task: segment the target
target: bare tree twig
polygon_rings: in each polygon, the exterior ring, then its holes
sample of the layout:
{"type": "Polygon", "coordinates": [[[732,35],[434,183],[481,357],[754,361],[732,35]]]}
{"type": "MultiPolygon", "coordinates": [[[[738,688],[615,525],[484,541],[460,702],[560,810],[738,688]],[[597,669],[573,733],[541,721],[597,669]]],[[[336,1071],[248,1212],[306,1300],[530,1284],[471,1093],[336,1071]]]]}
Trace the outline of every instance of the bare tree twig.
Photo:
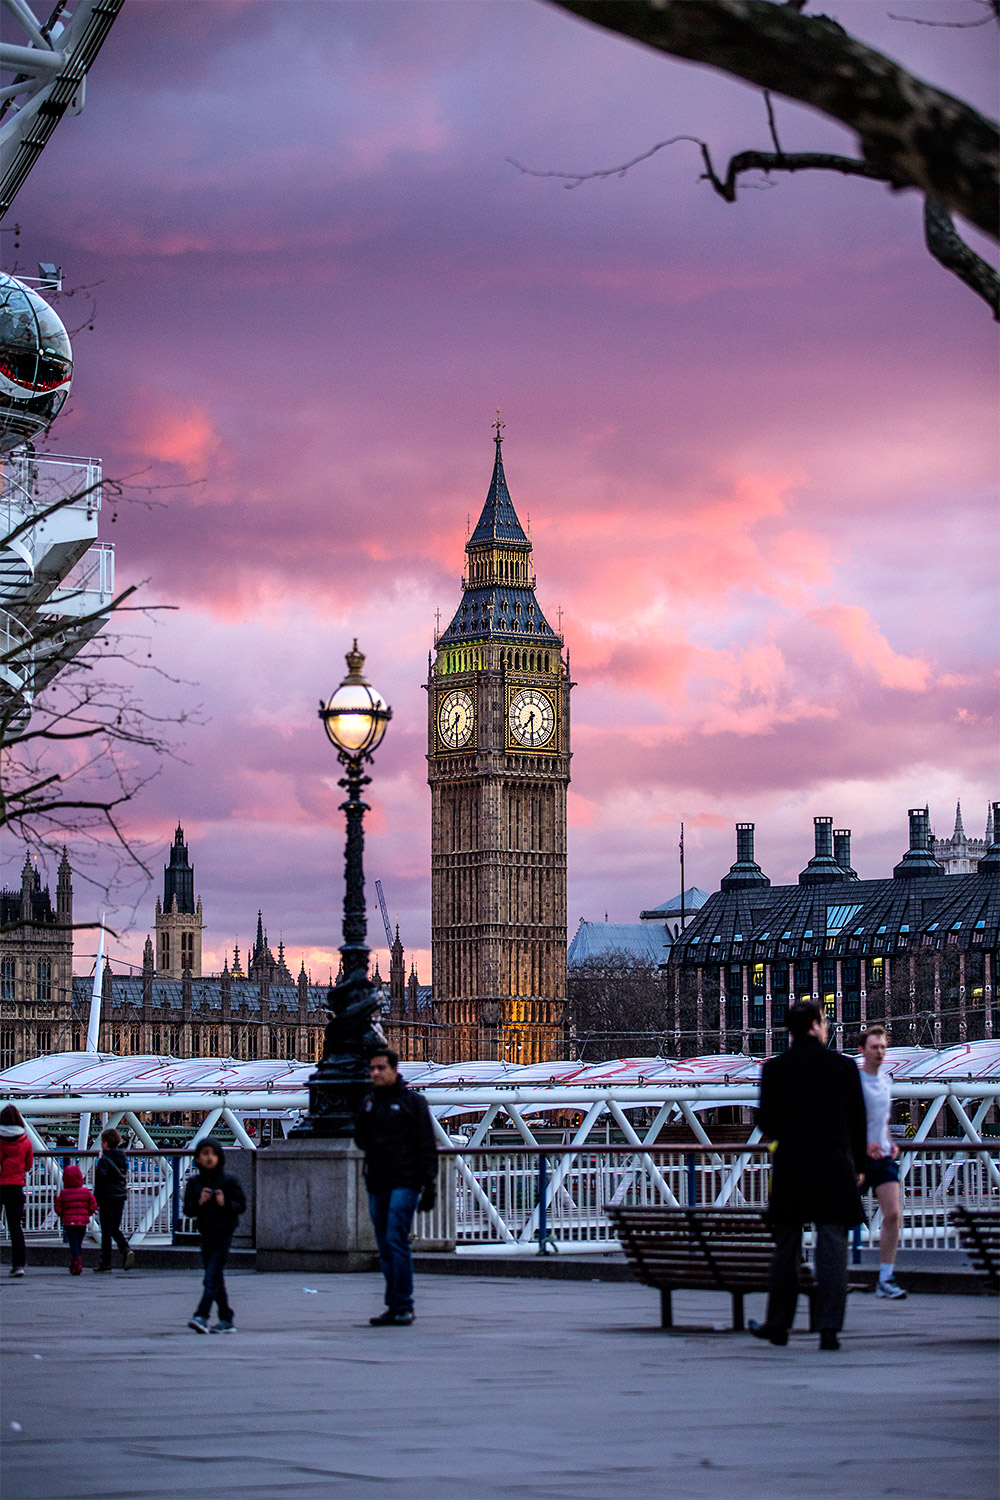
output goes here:
{"type": "Polygon", "coordinates": [[[765,0],[549,0],[566,11],[674,57],[706,65],[805,104],[856,132],[864,161],[895,188],[916,187],[994,239],[1000,238],[1000,128],[968,104],[918,78],[893,60],[858,41],[836,22],[765,0]]]}

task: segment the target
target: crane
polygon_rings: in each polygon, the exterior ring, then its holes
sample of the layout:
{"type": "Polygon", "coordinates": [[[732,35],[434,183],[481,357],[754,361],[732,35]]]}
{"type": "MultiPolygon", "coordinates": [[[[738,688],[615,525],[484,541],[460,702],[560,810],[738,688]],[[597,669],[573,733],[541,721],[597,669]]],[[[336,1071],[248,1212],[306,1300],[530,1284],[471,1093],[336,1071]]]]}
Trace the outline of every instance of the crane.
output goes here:
{"type": "Polygon", "coordinates": [[[393,941],[382,885],[380,880],[376,880],[375,885],[377,893],[386,935],[388,948],[392,951],[393,941]]]}

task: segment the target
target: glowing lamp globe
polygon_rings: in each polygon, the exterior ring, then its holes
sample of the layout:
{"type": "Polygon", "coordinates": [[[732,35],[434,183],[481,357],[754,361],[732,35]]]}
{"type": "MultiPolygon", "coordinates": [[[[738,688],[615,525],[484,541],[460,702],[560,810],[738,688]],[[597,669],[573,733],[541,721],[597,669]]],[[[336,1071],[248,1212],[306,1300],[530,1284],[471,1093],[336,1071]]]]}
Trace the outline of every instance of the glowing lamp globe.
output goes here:
{"type": "Polygon", "coordinates": [[[66,330],[58,316],[39,294],[13,277],[0,272],[0,454],[42,435],[55,418],[69,394],[73,370],[72,350],[66,330]]]}
{"type": "Polygon", "coordinates": [[[365,658],[359,651],[356,638],[352,650],[346,654],[348,673],[327,703],[320,705],[319,713],[330,741],[342,756],[351,759],[368,757],[382,741],[391,712],[381,695],[369,685],[361,671],[365,658]]]}

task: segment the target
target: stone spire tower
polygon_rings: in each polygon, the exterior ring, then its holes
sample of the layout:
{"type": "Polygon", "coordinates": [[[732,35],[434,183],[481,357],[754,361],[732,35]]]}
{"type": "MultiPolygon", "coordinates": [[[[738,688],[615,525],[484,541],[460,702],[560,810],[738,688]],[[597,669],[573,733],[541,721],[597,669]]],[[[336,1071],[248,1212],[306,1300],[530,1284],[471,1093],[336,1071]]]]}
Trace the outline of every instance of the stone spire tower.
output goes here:
{"type": "Polygon", "coordinates": [[[561,636],[549,625],[536,598],[531,543],[518,518],[506,482],[502,453],[502,423],[497,415],[493,473],[485,505],[467,545],[462,599],[448,628],[437,638],[428,680],[429,718],[428,775],[432,798],[432,967],[436,1019],[450,1026],[454,1058],[505,1058],[515,1061],[548,1060],[563,1044],[562,1027],[566,996],[566,796],[570,775],[570,676],[561,636]]]}
{"type": "Polygon", "coordinates": [[[182,827],[178,824],[171,849],[169,862],[164,868],[164,892],[162,900],[157,899],[155,919],[157,972],[162,976],[180,980],[186,969],[193,979],[202,976],[202,935],[204,928],[201,898],[194,900],[194,867],[190,864],[182,827]]]}

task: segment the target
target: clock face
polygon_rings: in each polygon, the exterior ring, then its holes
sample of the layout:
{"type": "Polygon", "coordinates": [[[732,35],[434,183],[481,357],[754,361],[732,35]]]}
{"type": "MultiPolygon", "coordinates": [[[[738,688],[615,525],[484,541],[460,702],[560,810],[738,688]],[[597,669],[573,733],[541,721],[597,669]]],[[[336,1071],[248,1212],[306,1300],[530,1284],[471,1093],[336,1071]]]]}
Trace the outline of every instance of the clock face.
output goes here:
{"type": "Polygon", "coordinates": [[[471,696],[466,690],[456,689],[447,693],[440,702],[438,713],[438,733],[443,744],[450,749],[460,749],[468,743],[472,736],[474,725],[474,704],[471,696]]]}
{"type": "Polygon", "coordinates": [[[508,714],[509,727],[513,741],[526,747],[538,748],[546,744],[552,738],[555,725],[555,713],[551,699],[543,692],[531,688],[518,691],[511,698],[508,714]]]}

